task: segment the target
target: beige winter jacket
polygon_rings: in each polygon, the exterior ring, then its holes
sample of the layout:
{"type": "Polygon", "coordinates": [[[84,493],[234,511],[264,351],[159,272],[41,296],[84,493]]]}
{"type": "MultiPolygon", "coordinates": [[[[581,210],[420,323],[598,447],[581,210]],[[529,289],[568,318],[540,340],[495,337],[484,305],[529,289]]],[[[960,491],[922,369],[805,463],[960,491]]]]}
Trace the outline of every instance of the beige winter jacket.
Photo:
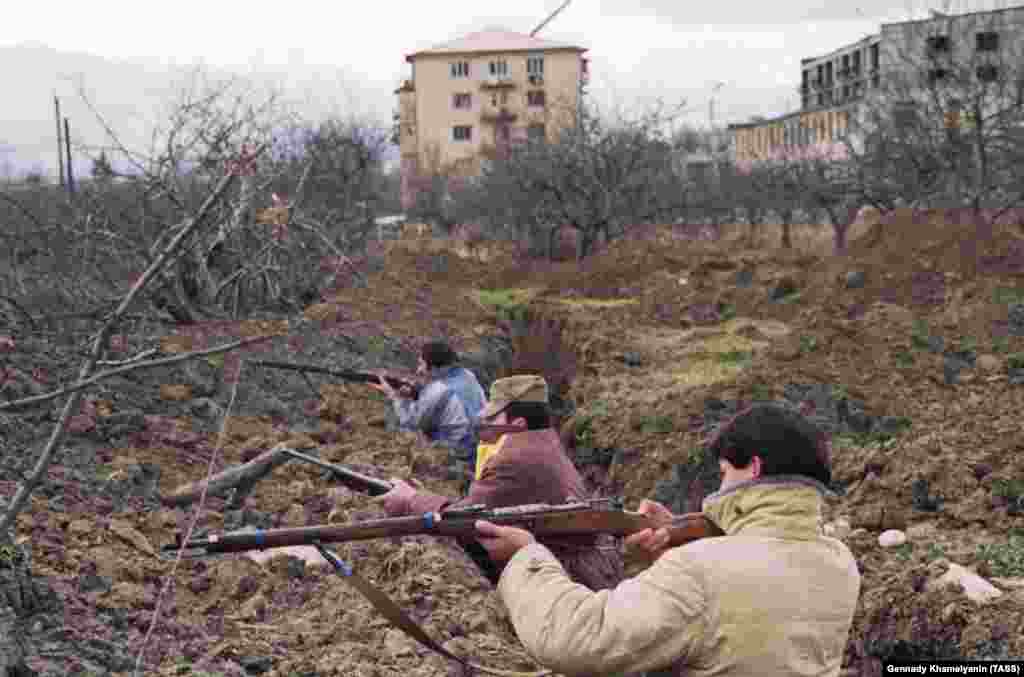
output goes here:
{"type": "Polygon", "coordinates": [[[565,675],[610,675],[671,667],[671,674],[693,676],[718,675],[770,677],[800,675],[835,676],[839,671],[859,592],[860,576],[854,559],[844,543],[821,535],[822,486],[812,480],[794,477],[771,477],[745,482],[712,495],[705,500],[703,509],[728,535],[700,540],[666,552],[648,570],[610,590],[593,592],[568,580],[559,563],[543,545],[533,544],[520,550],[507,564],[498,587],[523,645],[543,664],[565,675]]]}

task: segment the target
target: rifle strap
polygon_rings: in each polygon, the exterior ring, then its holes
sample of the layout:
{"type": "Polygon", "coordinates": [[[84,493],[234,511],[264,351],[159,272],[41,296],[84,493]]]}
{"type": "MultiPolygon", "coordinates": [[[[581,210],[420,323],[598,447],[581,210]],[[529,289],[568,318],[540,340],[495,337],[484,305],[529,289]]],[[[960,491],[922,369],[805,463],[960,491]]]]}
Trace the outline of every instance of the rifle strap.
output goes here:
{"type": "Polygon", "coordinates": [[[485,673],[505,677],[544,677],[555,674],[550,669],[532,672],[503,670],[480,665],[452,653],[434,640],[393,601],[385,593],[357,574],[345,563],[319,543],[313,543],[344,580],[361,593],[379,613],[385,617],[390,623],[427,648],[449,659],[457,662],[471,669],[485,673]]]}

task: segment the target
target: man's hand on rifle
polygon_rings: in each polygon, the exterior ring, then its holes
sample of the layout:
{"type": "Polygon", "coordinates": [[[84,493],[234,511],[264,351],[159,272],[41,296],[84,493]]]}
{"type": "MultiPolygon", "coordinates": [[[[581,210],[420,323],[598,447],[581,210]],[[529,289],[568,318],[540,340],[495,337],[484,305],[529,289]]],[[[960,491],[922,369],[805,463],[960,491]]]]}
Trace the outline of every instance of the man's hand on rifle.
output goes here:
{"type": "Polygon", "coordinates": [[[411,512],[411,508],[410,501],[416,493],[416,488],[410,484],[401,479],[395,478],[391,478],[392,490],[373,499],[373,501],[383,503],[384,510],[390,516],[394,517],[406,515],[411,512]]]}
{"type": "Polygon", "coordinates": [[[515,527],[499,526],[485,520],[478,520],[475,524],[477,532],[477,540],[487,551],[492,560],[499,561],[505,561],[510,559],[522,548],[535,542],[535,538],[529,531],[515,527]]]}
{"type": "MultiPolygon", "coordinates": [[[[626,538],[624,542],[627,547],[637,548],[652,560],[656,560],[667,550],[670,539],[669,528],[665,526],[654,529],[649,528],[633,534],[626,538]]],[[[639,504],[638,513],[652,517],[654,521],[660,524],[670,524],[673,518],[671,511],[661,504],[655,501],[645,499],[639,504]]]]}
{"type": "Polygon", "coordinates": [[[387,381],[383,372],[377,372],[379,383],[368,383],[369,386],[383,393],[387,396],[392,399],[399,397],[407,399],[412,399],[414,395],[413,387],[409,385],[403,385],[396,390],[387,381]]]}

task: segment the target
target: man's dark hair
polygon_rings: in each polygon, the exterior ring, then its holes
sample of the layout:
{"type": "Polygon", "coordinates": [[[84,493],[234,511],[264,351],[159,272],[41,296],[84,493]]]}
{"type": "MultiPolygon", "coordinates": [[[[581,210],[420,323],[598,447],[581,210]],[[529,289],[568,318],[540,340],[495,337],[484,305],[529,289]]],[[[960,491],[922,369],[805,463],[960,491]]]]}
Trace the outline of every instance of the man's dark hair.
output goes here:
{"type": "Polygon", "coordinates": [[[524,402],[512,401],[504,410],[507,416],[507,420],[510,422],[515,419],[520,418],[525,419],[528,430],[538,430],[547,428],[551,426],[550,410],[547,404],[540,402],[524,402]]]}
{"type": "Polygon", "coordinates": [[[737,468],[746,468],[755,454],[762,458],[762,476],[779,475],[802,475],[816,480],[827,486],[831,481],[829,445],[825,434],[798,412],[777,405],[763,404],[747,408],[722,425],[707,447],[716,459],[724,458],[737,468]]]}
{"type": "Polygon", "coordinates": [[[436,368],[448,366],[456,362],[457,356],[448,343],[444,341],[431,341],[424,344],[421,349],[420,355],[429,368],[436,368]]]}

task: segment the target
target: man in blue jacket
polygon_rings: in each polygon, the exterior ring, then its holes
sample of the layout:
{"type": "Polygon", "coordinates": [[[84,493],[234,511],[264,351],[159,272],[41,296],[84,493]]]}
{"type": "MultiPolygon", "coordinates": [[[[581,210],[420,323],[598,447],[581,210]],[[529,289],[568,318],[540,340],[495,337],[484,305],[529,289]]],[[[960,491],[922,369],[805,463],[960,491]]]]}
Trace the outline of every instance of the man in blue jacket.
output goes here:
{"type": "Polygon", "coordinates": [[[447,342],[432,341],[424,344],[420,351],[417,372],[427,377],[427,382],[415,399],[409,389],[393,389],[382,377],[379,383],[370,385],[386,394],[392,401],[401,429],[424,432],[430,440],[451,446],[471,456],[475,453],[477,442],[477,427],[480,413],[486,404],[486,396],[476,377],[470,370],[456,366],[457,356],[447,342]]]}

